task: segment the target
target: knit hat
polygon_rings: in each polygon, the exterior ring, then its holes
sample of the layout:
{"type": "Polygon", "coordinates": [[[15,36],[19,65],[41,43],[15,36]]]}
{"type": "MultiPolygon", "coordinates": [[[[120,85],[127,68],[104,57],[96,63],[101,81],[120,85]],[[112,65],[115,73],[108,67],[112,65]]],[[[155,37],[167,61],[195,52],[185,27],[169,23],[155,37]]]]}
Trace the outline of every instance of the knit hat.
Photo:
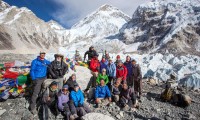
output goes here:
{"type": "Polygon", "coordinates": [[[50,86],[56,85],[59,84],[55,81],[51,82],[50,86]]]}
{"type": "Polygon", "coordinates": [[[120,59],[120,55],[116,55],[118,56],[115,58],[120,59]]]}
{"type": "Polygon", "coordinates": [[[74,88],[79,87],[78,83],[75,83],[74,86],[74,88]]]}
{"type": "Polygon", "coordinates": [[[61,88],[64,89],[68,89],[69,88],[68,85],[65,85],[61,88]]]}

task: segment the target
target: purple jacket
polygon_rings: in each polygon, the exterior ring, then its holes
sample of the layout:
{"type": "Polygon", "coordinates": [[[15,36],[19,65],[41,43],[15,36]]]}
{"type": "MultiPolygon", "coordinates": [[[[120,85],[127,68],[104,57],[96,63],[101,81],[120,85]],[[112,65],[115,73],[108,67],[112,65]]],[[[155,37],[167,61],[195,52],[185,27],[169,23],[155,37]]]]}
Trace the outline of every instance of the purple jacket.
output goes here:
{"type": "Polygon", "coordinates": [[[127,62],[124,62],[124,64],[126,67],[128,72],[127,77],[130,76],[132,76],[133,70],[131,61],[129,62],[125,61],[127,62]]]}
{"type": "Polygon", "coordinates": [[[64,105],[63,107],[63,103],[68,103],[69,101],[69,93],[66,94],[66,95],[61,91],[60,93],[59,91],[58,98],[58,106],[59,110],[63,111],[64,105]]]}

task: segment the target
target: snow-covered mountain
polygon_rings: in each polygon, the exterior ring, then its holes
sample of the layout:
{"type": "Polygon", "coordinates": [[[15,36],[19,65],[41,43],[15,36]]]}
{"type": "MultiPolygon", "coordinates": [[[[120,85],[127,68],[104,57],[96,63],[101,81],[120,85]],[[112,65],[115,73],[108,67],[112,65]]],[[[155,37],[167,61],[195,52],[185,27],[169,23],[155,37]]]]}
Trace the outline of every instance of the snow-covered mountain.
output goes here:
{"type": "Polygon", "coordinates": [[[126,44],[135,43],[140,43],[138,50],[144,53],[155,52],[155,51],[163,53],[167,51],[171,53],[178,54],[191,54],[200,55],[200,0],[176,0],[169,2],[166,0],[152,0],[154,1],[139,6],[135,12],[130,22],[126,25],[126,29],[121,32],[122,39],[126,44]]]}
{"type": "Polygon", "coordinates": [[[84,46],[83,44],[87,45],[90,44],[94,44],[94,46],[96,42],[101,41],[107,37],[111,35],[117,34],[123,25],[130,21],[130,17],[118,9],[112,6],[108,5],[103,5],[94,12],[87,16],[79,22],[73,26],[72,27],[70,30],[68,36],[67,34],[67,39],[65,42],[65,44],[69,45],[69,43],[72,44],[80,42],[82,42],[81,44],[84,46]]]}
{"type": "Polygon", "coordinates": [[[1,10],[0,15],[0,40],[1,38],[0,45],[0,50],[11,50],[16,52],[17,53],[36,53],[40,51],[41,50],[52,51],[56,51],[60,41],[57,34],[54,30],[52,30],[51,26],[47,24],[47,23],[40,19],[32,12],[28,9],[24,7],[20,8],[18,8],[14,6],[10,6],[6,3],[2,1],[0,1],[0,6],[1,10]]]}

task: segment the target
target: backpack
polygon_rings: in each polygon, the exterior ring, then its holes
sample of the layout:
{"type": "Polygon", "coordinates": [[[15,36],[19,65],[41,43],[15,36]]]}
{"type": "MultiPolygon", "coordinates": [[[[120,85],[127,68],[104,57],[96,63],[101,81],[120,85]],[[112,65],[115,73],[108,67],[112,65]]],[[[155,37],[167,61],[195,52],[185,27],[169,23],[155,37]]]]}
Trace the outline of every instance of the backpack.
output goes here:
{"type": "Polygon", "coordinates": [[[172,98],[173,94],[173,90],[171,88],[167,88],[163,91],[165,92],[162,92],[160,98],[164,101],[168,101],[169,102],[172,98]]]}

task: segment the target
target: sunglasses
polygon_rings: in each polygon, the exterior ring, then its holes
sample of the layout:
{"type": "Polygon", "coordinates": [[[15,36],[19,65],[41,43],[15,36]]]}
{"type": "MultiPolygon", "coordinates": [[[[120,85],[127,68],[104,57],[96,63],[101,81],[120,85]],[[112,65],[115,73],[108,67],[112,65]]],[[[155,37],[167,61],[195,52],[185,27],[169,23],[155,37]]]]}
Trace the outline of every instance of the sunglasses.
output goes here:
{"type": "Polygon", "coordinates": [[[68,89],[64,88],[66,89],[61,89],[64,91],[68,91],[68,89]]]}

